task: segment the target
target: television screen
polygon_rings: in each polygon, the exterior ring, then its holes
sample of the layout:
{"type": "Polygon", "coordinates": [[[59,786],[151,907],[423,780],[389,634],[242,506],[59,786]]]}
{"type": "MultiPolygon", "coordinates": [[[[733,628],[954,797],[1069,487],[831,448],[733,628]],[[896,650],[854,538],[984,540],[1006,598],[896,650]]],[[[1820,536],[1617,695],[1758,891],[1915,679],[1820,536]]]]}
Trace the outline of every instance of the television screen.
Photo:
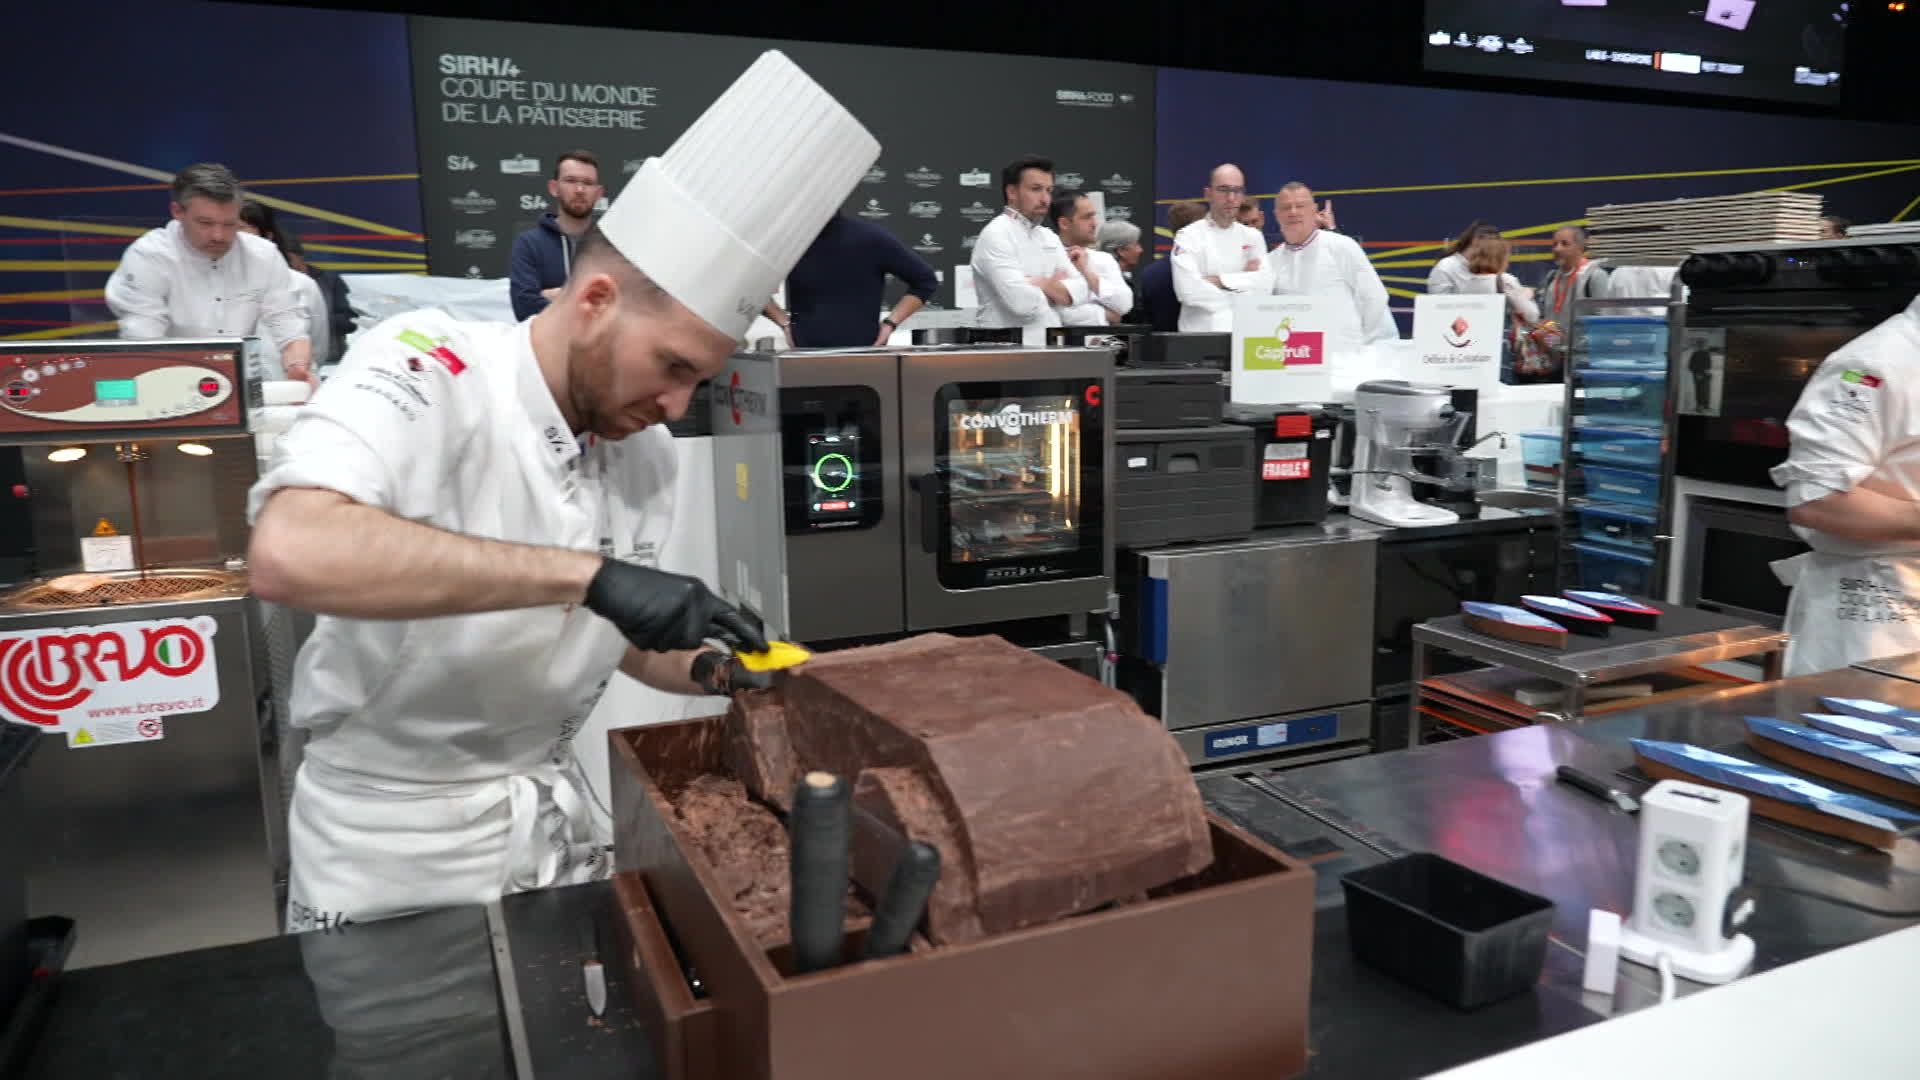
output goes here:
{"type": "Polygon", "coordinates": [[[1423,57],[1426,70],[1619,86],[1814,104],[1839,104],[1843,41],[1848,4],[1839,0],[1427,0],[1423,57]]]}

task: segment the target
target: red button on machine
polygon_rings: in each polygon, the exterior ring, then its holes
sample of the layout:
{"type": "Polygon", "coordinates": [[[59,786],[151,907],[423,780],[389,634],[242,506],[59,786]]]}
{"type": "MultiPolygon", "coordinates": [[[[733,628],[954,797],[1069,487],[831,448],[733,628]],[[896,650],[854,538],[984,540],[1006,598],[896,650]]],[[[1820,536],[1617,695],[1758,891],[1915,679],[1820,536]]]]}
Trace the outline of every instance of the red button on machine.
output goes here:
{"type": "Polygon", "coordinates": [[[1279,438],[1310,438],[1313,430],[1311,415],[1303,413],[1277,414],[1274,419],[1274,437],[1279,438]]]}

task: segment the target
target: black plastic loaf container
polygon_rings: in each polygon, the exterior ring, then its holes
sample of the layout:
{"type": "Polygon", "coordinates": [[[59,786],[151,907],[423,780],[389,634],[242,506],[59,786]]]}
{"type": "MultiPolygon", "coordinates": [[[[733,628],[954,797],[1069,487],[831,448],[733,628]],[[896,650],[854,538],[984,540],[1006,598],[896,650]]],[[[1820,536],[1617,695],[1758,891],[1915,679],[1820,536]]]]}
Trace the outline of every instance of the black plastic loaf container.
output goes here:
{"type": "Polygon", "coordinates": [[[1351,947],[1359,960],[1460,1009],[1473,1009],[1523,992],[1539,980],[1555,909],[1552,901],[1478,873],[1433,853],[1416,853],[1350,873],[1343,878],[1351,947]]]}

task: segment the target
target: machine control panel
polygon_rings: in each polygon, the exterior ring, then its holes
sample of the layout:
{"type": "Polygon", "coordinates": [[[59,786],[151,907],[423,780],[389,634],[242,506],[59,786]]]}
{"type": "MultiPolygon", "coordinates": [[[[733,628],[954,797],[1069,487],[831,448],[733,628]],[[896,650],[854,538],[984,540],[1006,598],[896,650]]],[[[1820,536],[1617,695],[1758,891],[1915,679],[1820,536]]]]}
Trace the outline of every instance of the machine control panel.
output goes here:
{"type": "Polygon", "coordinates": [[[859,519],[861,503],[859,450],[861,438],[857,430],[814,431],[807,434],[808,522],[812,524],[859,519]]]}
{"type": "Polygon", "coordinates": [[[883,508],[879,396],[869,387],[860,386],[787,387],[781,388],[781,434],[786,531],[790,534],[849,528],[867,528],[879,523],[883,508]]]}
{"type": "Polygon", "coordinates": [[[28,441],[114,438],[139,433],[176,434],[244,430],[245,414],[241,390],[242,342],[79,342],[0,346],[0,440],[28,441]]]}

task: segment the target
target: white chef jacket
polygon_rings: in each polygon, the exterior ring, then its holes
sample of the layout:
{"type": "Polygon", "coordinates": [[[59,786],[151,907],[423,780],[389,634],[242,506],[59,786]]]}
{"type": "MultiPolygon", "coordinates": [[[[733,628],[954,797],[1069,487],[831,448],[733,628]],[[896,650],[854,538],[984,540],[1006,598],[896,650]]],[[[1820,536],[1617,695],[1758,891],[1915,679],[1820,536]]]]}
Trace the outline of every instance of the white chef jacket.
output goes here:
{"type": "Polygon", "coordinates": [[[1468,291],[1465,287],[1473,276],[1464,253],[1453,253],[1439,260],[1430,272],[1427,284],[1427,293],[1436,295],[1460,293],[1468,291]]]}
{"type": "Polygon", "coordinates": [[[330,355],[331,345],[331,333],[330,314],[328,302],[318,282],[310,275],[297,271],[292,271],[302,308],[307,317],[312,369],[317,371],[330,355]]]}
{"type": "Polygon", "coordinates": [[[976,241],[970,261],[978,301],[977,325],[984,328],[1022,327],[1026,344],[1045,344],[1045,328],[1062,325],[1061,314],[1028,277],[1050,277],[1062,269],[1068,273],[1063,282],[1074,305],[1086,303],[1089,291],[1085,279],[1069,260],[1056,233],[1033,222],[1010,207],[984,226],[976,241]]]}
{"type": "Polygon", "coordinates": [[[311,339],[307,316],[301,305],[295,275],[274,243],[246,232],[235,235],[235,244],[221,259],[211,259],[190,245],[178,221],[148,232],[129,246],[105,287],[105,299],[119,321],[121,338],[141,340],[169,337],[242,337],[261,331],[275,356],[294,340],[311,339]]]}
{"type": "Polygon", "coordinates": [[[1464,282],[1454,291],[1460,294],[1479,295],[1502,295],[1506,298],[1508,313],[1525,325],[1529,326],[1539,323],[1540,311],[1536,301],[1528,296],[1524,288],[1513,275],[1506,273],[1496,274],[1469,274],[1464,282]]]}
{"type": "Polygon", "coordinates": [[[1183,332],[1232,331],[1232,304],[1239,294],[1269,294],[1272,290],[1272,273],[1264,258],[1266,250],[1263,236],[1251,227],[1235,222],[1221,228],[1209,216],[1187,226],[1176,235],[1172,254],[1175,291],[1182,307],[1178,327],[1183,332]],[[1261,260],[1258,270],[1245,271],[1248,260],[1261,260]],[[1225,288],[1215,286],[1203,279],[1209,276],[1219,277],[1225,288]]]}
{"type": "MultiPolygon", "coordinates": [[[[1789,508],[1865,485],[1893,497],[1920,502],[1920,379],[1913,376],[1920,356],[1920,301],[1917,297],[1908,308],[1830,355],[1809,379],[1789,419],[1790,451],[1787,460],[1770,472],[1775,483],[1784,487],[1789,508]]],[[[1920,541],[1859,542],[1797,526],[1795,530],[1814,551],[1773,565],[1781,579],[1793,589],[1784,626],[1793,636],[1785,661],[1789,675],[1830,670],[1873,658],[1920,651],[1920,541]]]]}
{"type": "Polygon", "coordinates": [[[1388,307],[1388,291],[1358,242],[1339,233],[1317,228],[1298,249],[1284,242],[1267,257],[1273,276],[1273,291],[1278,294],[1314,297],[1334,305],[1336,310],[1330,321],[1329,347],[1337,351],[1352,350],[1369,343],[1398,339],[1398,331],[1388,307]]]}
{"type": "Polygon", "coordinates": [[[1088,249],[1086,253],[1087,264],[1099,281],[1099,290],[1086,301],[1061,310],[1062,326],[1099,326],[1110,325],[1106,312],[1111,311],[1123,316],[1132,309],[1133,294],[1115,257],[1109,253],[1088,249]]]}
{"type": "MultiPolygon", "coordinates": [[[[311,351],[311,368],[317,373],[329,353],[331,342],[330,317],[327,302],[317,282],[310,276],[295,269],[292,276],[300,306],[306,318],[311,351]]],[[[286,378],[279,354],[263,349],[257,359],[261,367],[255,374],[256,378],[277,380],[286,378]]],[[[270,332],[264,321],[256,328],[255,335],[263,340],[271,340],[270,332]]]]}
{"type": "MultiPolygon", "coordinates": [[[[506,892],[599,875],[610,827],[596,811],[570,746],[628,647],[613,625],[578,605],[411,620],[366,620],[323,616],[299,654],[292,690],[292,723],[310,733],[290,812],[290,926],[295,930],[345,917],[357,922],[431,907],[485,902],[506,892]]],[[[323,487],[405,519],[476,537],[600,552],[635,563],[653,564],[671,528],[676,470],[669,431],[657,426],[620,441],[576,441],[537,368],[526,324],[463,323],[435,310],[391,318],[363,335],[278,444],[276,460],[249,495],[250,518],[282,487],[323,487]]]]}

